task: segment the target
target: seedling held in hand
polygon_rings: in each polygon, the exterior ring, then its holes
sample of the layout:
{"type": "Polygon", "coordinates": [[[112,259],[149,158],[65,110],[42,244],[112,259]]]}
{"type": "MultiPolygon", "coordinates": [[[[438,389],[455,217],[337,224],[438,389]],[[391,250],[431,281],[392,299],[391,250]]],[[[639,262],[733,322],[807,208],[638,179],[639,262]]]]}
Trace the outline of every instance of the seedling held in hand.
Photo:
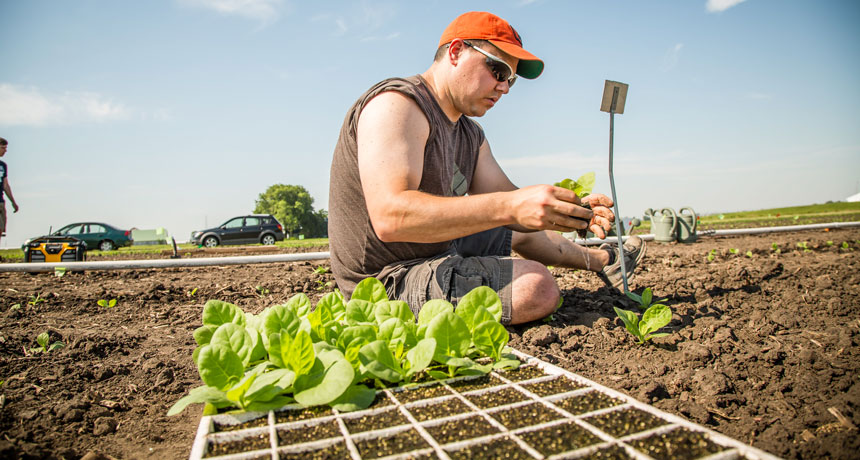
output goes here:
{"type": "MultiPolygon", "coordinates": [[[[574,180],[567,178],[554,184],[555,186],[565,188],[572,191],[581,199],[592,193],[595,181],[595,172],[589,172],[574,180]]],[[[580,238],[585,238],[587,234],[587,228],[576,231],[580,238]]],[[[590,209],[590,205],[587,203],[583,203],[583,207],[590,209]]]]}

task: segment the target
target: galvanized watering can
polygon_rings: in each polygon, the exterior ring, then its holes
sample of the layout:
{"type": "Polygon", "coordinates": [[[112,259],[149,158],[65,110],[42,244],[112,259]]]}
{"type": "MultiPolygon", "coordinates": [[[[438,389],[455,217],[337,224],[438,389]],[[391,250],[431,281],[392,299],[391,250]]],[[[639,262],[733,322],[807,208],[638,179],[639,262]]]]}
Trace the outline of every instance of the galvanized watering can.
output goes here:
{"type": "Polygon", "coordinates": [[[678,230],[678,219],[677,215],[673,209],[668,207],[660,210],[659,213],[655,213],[653,209],[649,208],[643,214],[651,219],[651,229],[655,237],[655,241],[662,242],[671,242],[675,241],[678,230]]]}
{"type": "Polygon", "coordinates": [[[690,207],[682,207],[678,213],[678,231],[677,238],[680,243],[694,243],[697,239],[696,229],[697,227],[698,217],[694,210],[690,207]],[[689,211],[689,214],[684,214],[685,210],[689,211]]]}

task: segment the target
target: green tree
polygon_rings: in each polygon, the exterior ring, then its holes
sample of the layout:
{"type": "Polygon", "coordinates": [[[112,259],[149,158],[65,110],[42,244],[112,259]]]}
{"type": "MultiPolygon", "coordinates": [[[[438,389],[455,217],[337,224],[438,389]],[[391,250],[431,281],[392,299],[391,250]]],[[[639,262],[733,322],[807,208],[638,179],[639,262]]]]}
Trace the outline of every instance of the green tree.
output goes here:
{"type": "Polygon", "coordinates": [[[284,225],[284,229],[288,236],[298,232],[304,233],[308,236],[316,236],[325,234],[324,224],[319,223],[325,220],[327,214],[324,210],[314,211],[313,206],[313,199],[303,186],[293,185],[276,184],[269,187],[264,193],[260,194],[256,202],[254,212],[272,214],[284,225]]]}

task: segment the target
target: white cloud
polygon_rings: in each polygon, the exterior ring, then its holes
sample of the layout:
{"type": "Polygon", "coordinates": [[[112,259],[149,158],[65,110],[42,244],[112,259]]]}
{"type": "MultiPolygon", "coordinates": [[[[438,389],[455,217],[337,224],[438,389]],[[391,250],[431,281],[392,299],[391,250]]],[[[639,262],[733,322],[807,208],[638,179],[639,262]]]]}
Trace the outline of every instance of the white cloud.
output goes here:
{"type": "Polygon", "coordinates": [[[125,119],[129,117],[130,111],[124,106],[96,93],[88,92],[68,92],[58,95],[43,94],[37,87],[21,87],[8,84],[0,84],[0,125],[34,125],[100,122],[125,119]]]}
{"type": "Polygon", "coordinates": [[[376,41],[393,40],[400,36],[399,32],[388,32],[385,28],[395,20],[397,12],[397,4],[393,3],[378,4],[362,1],[351,5],[348,11],[339,10],[336,14],[323,13],[310,18],[311,22],[324,24],[328,23],[333,35],[338,37],[349,36],[357,37],[360,41],[376,41]]]}
{"type": "Polygon", "coordinates": [[[753,92],[749,92],[744,96],[748,99],[759,100],[767,100],[772,99],[772,95],[768,94],[769,93],[764,93],[752,91],[753,92]]]}
{"type": "Polygon", "coordinates": [[[283,0],[179,0],[179,2],[186,5],[208,9],[212,10],[224,15],[234,15],[256,20],[264,26],[275,22],[279,16],[283,0]]]}
{"type": "Polygon", "coordinates": [[[711,13],[716,12],[720,12],[724,11],[745,1],[746,0],[707,0],[706,6],[706,10],[711,13]]]}
{"type": "Polygon", "coordinates": [[[664,56],[663,61],[660,68],[662,72],[667,72],[674,68],[677,64],[679,59],[680,53],[684,45],[682,43],[678,43],[665,52],[664,56]]]}

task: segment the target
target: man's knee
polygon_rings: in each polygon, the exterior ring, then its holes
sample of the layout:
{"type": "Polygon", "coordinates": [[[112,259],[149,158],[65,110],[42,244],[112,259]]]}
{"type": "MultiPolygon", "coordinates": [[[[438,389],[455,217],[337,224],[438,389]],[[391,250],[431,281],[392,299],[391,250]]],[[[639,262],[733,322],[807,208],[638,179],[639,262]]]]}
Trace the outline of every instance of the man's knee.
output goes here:
{"type": "Polygon", "coordinates": [[[514,265],[512,324],[520,323],[537,320],[547,316],[555,310],[560,297],[560,291],[552,275],[545,266],[537,262],[525,260],[518,260],[514,265]]]}

